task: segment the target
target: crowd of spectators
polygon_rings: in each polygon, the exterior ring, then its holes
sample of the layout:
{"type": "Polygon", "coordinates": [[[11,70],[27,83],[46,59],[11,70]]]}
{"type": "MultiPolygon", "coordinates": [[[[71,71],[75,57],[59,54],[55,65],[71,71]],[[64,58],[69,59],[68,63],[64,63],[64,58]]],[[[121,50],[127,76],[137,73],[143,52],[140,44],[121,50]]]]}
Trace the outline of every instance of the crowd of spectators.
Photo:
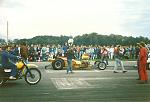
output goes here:
{"type": "MultiPolygon", "coordinates": [[[[28,49],[26,52],[28,56],[28,60],[31,61],[46,61],[51,58],[59,54],[59,56],[65,56],[65,52],[66,53],[68,48],[68,44],[67,43],[63,45],[40,45],[42,44],[36,45],[26,45],[28,49]]],[[[82,46],[74,45],[72,46],[76,57],[79,60],[81,60],[82,57],[81,57],[83,53],[89,54],[91,60],[98,59],[100,59],[105,56],[108,59],[114,60],[114,50],[116,46],[105,46],[97,45],[93,46],[91,45],[87,46],[81,45],[82,46]]],[[[126,59],[137,59],[139,52],[139,51],[138,47],[130,45],[131,46],[121,46],[122,54],[123,58],[126,59]]],[[[11,52],[15,54],[15,55],[19,55],[20,53],[20,45],[15,45],[11,47],[11,52]]]]}

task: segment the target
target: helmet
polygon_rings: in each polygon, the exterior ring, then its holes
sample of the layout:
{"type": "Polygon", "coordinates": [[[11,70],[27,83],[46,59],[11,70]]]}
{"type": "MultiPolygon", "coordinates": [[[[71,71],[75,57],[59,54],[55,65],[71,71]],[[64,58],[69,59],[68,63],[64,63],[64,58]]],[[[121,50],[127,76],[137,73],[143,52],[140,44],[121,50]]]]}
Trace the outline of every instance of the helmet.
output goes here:
{"type": "Polygon", "coordinates": [[[17,62],[16,65],[18,69],[19,69],[23,68],[24,64],[20,61],[21,62],[17,62]]]}

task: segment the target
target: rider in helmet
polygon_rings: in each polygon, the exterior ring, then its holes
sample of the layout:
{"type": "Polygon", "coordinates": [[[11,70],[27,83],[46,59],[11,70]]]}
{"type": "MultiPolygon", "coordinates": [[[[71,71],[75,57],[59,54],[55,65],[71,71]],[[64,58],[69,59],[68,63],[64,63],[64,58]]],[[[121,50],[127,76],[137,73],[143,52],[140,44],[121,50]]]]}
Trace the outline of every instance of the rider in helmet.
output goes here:
{"type": "Polygon", "coordinates": [[[17,59],[18,59],[18,57],[13,55],[14,54],[10,54],[7,50],[8,46],[2,46],[1,58],[2,62],[2,67],[4,68],[8,68],[12,69],[9,79],[16,79],[15,77],[16,75],[17,69],[16,65],[10,60],[17,59]]]}

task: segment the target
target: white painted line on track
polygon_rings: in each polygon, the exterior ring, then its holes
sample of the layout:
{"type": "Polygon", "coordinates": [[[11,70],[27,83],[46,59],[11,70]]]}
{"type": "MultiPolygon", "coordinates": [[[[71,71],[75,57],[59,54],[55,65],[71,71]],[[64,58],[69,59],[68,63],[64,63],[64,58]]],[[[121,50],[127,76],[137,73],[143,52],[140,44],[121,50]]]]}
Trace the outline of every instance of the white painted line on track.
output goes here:
{"type": "MultiPolygon", "coordinates": [[[[92,73],[97,72],[95,73],[106,72],[112,72],[113,74],[113,70],[74,70],[75,73],[84,73],[89,72],[87,73],[92,73]]],[[[61,72],[66,73],[66,70],[45,70],[46,73],[63,73],[61,72]]],[[[137,72],[137,70],[128,70],[127,74],[129,72],[137,72]]],[[[120,70],[117,72],[122,73],[122,71],[120,70]]]]}
{"type": "MultiPolygon", "coordinates": [[[[83,89],[88,88],[92,88],[99,87],[101,86],[96,86],[94,85],[93,85],[88,82],[90,80],[96,80],[94,81],[99,80],[109,80],[116,79],[114,80],[127,79],[135,79],[135,77],[122,77],[114,78],[108,77],[110,78],[51,78],[52,82],[55,86],[57,89],[78,89],[82,88],[83,89]]],[[[102,86],[101,87],[102,87],[106,87],[104,86],[102,86]]],[[[109,87],[108,85],[107,87],[109,87]]]]}
{"type": "Polygon", "coordinates": [[[79,78],[51,78],[51,79],[53,83],[57,89],[76,89],[85,88],[89,88],[93,86],[86,81],[84,80],[79,80],[79,78]]]}

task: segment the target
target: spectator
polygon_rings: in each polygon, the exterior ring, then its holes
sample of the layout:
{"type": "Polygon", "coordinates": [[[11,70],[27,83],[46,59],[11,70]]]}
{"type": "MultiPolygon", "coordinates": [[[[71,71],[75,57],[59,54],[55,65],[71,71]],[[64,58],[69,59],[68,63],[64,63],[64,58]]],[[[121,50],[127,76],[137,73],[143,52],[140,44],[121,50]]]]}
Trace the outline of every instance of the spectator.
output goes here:
{"type": "Polygon", "coordinates": [[[33,43],[29,48],[29,61],[34,61],[35,56],[35,52],[34,54],[35,51],[34,50],[33,43]]]}
{"type": "Polygon", "coordinates": [[[114,55],[114,46],[111,46],[110,49],[110,59],[113,59],[114,55]]]}
{"type": "Polygon", "coordinates": [[[27,47],[25,42],[24,41],[20,47],[20,54],[23,59],[24,59],[27,64],[28,62],[28,47],[27,47]]]}
{"type": "Polygon", "coordinates": [[[47,49],[45,45],[42,45],[41,51],[42,57],[42,61],[46,61],[46,53],[47,49]]]}
{"type": "Polygon", "coordinates": [[[139,52],[140,50],[139,45],[141,44],[137,43],[137,46],[135,48],[135,59],[138,59],[139,57],[139,52]]]}
{"type": "Polygon", "coordinates": [[[68,47],[66,42],[63,47],[63,51],[64,51],[63,55],[66,56],[67,51],[68,47]]]}

